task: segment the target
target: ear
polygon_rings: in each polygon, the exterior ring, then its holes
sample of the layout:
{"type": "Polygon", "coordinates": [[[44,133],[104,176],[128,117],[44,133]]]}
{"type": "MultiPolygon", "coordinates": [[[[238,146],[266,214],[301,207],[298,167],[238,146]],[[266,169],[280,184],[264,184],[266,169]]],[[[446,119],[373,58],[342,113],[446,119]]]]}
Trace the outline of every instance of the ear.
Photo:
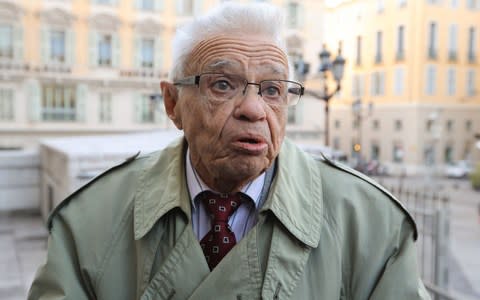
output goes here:
{"type": "Polygon", "coordinates": [[[183,128],[181,118],[181,114],[179,111],[179,106],[177,106],[178,102],[178,91],[176,87],[171,83],[163,80],[160,84],[163,96],[165,109],[167,115],[173,122],[177,128],[181,130],[183,128]]]}

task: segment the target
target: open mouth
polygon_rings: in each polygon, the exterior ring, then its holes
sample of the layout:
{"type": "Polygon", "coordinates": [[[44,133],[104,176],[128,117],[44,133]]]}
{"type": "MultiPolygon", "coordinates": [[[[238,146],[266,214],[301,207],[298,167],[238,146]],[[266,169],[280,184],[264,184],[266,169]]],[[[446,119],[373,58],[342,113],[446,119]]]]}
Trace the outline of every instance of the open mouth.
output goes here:
{"type": "Polygon", "coordinates": [[[243,143],[254,144],[259,144],[261,141],[257,139],[251,138],[246,138],[238,140],[243,143]]]}

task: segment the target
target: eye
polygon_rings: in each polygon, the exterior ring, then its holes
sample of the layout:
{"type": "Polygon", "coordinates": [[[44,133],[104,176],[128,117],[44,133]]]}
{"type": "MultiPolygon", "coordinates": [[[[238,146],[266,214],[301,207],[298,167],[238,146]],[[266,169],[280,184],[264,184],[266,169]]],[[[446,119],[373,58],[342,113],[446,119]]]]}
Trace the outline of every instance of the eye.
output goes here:
{"type": "Polygon", "coordinates": [[[212,83],[211,88],[220,91],[226,91],[233,88],[229,81],[225,80],[217,80],[212,83]]]}
{"type": "Polygon", "coordinates": [[[282,96],[281,95],[281,86],[278,84],[273,83],[275,82],[263,82],[262,85],[262,90],[261,92],[262,96],[267,97],[272,97],[270,98],[282,96]]]}

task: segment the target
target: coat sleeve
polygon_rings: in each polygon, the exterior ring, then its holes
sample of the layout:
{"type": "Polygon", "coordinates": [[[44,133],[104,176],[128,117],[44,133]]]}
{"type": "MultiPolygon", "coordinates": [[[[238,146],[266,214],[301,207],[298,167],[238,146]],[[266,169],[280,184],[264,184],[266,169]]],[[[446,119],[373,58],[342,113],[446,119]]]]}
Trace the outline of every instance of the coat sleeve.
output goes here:
{"type": "Polygon", "coordinates": [[[373,300],[388,299],[408,299],[412,300],[421,299],[431,299],[429,293],[427,292],[418,272],[417,261],[417,255],[413,233],[410,226],[403,226],[403,232],[400,236],[398,248],[387,261],[383,272],[373,290],[369,299],[373,300]]]}
{"type": "Polygon", "coordinates": [[[77,254],[77,249],[70,226],[62,220],[61,216],[55,216],[55,224],[51,229],[48,241],[48,250],[46,263],[40,267],[36,274],[28,295],[28,300],[47,299],[95,299],[90,278],[85,270],[82,270],[79,265],[79,258],[77,254]]]}

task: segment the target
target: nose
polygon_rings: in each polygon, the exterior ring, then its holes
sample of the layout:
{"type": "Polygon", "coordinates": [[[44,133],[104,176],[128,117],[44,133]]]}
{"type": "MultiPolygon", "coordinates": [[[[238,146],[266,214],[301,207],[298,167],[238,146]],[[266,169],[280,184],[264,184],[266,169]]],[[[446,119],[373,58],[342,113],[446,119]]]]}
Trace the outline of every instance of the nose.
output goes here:
{"type": "Polygon", "coordinates": [[[258,85],[246,85],[245,89],[235,104],[234,117],[240,120],[243,120],[253,122],[264,120],[266,117],[266,104],[261,98],[258,92],[258,85]],[[252,86],[252,89],[247,87],[252,86]]]}

